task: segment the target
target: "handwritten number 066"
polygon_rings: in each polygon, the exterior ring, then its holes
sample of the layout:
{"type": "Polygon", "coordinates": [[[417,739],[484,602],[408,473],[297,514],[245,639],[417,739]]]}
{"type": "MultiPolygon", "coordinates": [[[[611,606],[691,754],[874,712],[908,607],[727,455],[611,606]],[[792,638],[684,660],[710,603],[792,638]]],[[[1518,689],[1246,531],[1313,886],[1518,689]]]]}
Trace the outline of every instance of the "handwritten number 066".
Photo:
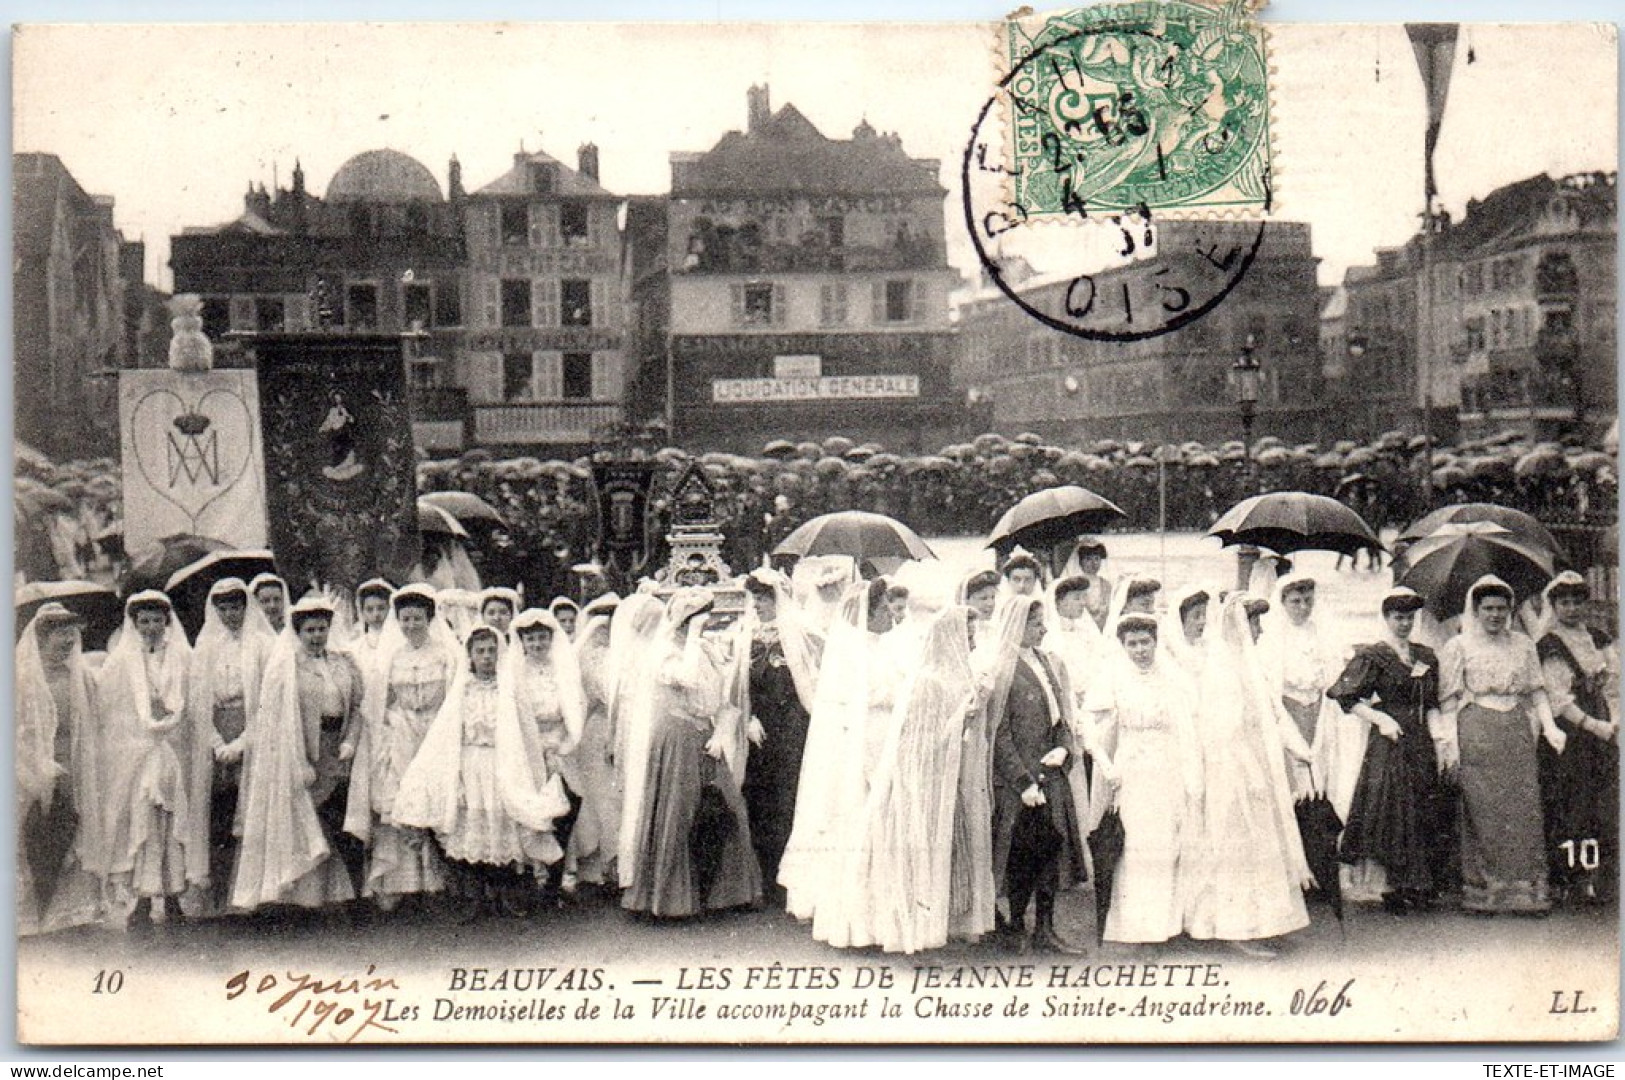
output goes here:
{"type": "MultiPolygon", "coordinates": [[[[1578,845],[1578,865],[1585,870],[1597,870],[1600,864],[1600,854],[1598,842],[1595,838],[1585,838],[1578,845]]],[[[1568,866],[1572,869],[1576,864],[1576,842],[1570,838],[1557,846],[1566,854],[1568,866]]]]}
{"type": "Polygon", "coordinates": [[[97,972],[94,981],[93,994],[118,994],[122,989],[124,984],[124,973],[119,969],[109,970],[104,969],[97,972]]]}

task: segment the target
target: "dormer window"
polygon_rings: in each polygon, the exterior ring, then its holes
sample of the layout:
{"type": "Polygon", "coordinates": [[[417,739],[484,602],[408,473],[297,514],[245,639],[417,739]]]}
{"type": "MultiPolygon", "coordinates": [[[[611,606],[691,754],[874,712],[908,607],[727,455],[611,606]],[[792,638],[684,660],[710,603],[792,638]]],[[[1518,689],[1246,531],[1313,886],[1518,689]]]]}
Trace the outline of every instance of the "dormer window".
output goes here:
{"type": "Polygon", "coordinates": [[[532,162],[529,167],[532,192],[538,194],[550,194],[555,191],[557,178],[556,168],[552,163],[542,162],[532,162]]]}

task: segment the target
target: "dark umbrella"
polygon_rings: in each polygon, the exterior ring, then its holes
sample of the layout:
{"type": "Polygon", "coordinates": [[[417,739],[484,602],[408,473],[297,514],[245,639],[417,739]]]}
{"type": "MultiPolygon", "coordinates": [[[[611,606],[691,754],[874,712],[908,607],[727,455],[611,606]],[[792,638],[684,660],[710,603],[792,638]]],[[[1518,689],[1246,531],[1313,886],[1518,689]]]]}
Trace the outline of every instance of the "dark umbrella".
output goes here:
{"type": "Polygon", "coordinates": [[[1088,840],[1092,857],[1096,906],[1097,941],[1103,941],[1106,920],[1111,906],[1111,899],[1116,871],[1123,855],[1126,833],[1120,814],[1115,806],[1105,812],[1095,829],[1090,832],[1088,840]]]}
{"type": "Polygon", "coordinates": [[[477,494],[463,491],[438,491],[421,495],[421,500],[449,512],[461,524],[477,523],[502,526],[506,524],[502,514],[493,506],[477,494]]]}
{"type": "Polygon", "coordinates": [[[131,568],[124,584],[124,591],[127,596],[146,589],[162,590],[175,573],[213,552],[229,550],[231,545],[211,538],[187,534],[176,534],[162,539],[157,548],[143,554],[131,568]]]}
{"type": "Polygon", "coordinates": [[[1436,617],[1443,619],[1462,613],[1468,589],[1481,577],[1492,574],[1509,583],[1520,603],[1541,589],[1555,573],[1554,555],[1527,543],[1502,526],[1491,522],[1460,522],[1446,524],[1411,545],[1395,568],[1396,582],[1421,594],[1436,617]]]}
{"type": "Polygon", "coordinates": [[[47,602],[56,601],[85,621],[80,634],[86,651],[104,651],[108,639],[121,623],[123,615],[122,604],[112,589],[89,581],[70,580],[31,582],[18,588],[15,595],[16,613],[16,632],[18,641],[40,607],[47,602]]]}
{"type": "Polygon", "coordinates": [[[417,503],[418,525],[420,533],[445,535],[464,540],[470,539],[467,531],[450,512],[432,503],[426,502],[424,498],[420,498],[417,503]]]}
{"type": "Polygon", "coordinates": [[[1561,558],[1563,552],[1553,534],[1538,520],[1524,511],[1491,503],[1465,503],[1445,506],[1418,519],[1401,533],[1399,540],[1416,541],[1430,535],[1446,524],[1474,522],[1489,522],[1503,527],[1525,544],[1548,552],[1561,558]]]}
{"type": "Polygon", "coordinates": [[[1351,555],[1366,548],[1382,549],[1382,545],[1367,523],[1350,508],[1333,498],[1289,490],[1246,499],[1229,510],[1209,529],[1208,535],[1218,537],[1226,545],[1255,545],[1284,555],[1303,550],[1327,550],[1351,555]]]}
{"type": "Polygon", "coordinates": [[[882,573],[891,573],[906,560],[929,560],[937,558],[927,544],[908,526],[883,515],[862,511],[847,510],[815,517],[797,528],[774,549],[774,554],[799,556],[839,554],[851,556],[860,563],[867,561],[882,573]]]}
{"type": "Polygon", "coordinates": [[[224,550],[212,552],[174,573],[165,583],[164,590],[171,598],[178,618],[190,637],[195,639],[205,621],[207,594],[215,583],[226,578],[238,578],[246,583],[262,573],[276,573],[273,555],[269,549],[249,549],[245,550],[224,550]]]}
{"type": "Polygon", "coordinates": [[[1306,891],[1309,897],[1326,901],[1341,924],[1343,917],[1343,902],[1339,872],[1338,844],[1344,823],[1325,794],[1319,794],[1298,800],[1294,809],[1307,865],[1316,882],[1315,887],[1306,891]]]}
{"type": "Polygon", "coordinates": [[[1033,551],[1049,549],[1084,534],[1099,531],[1115,519],[1127,516],[1116,504],[1081,486],[1068,485],[1040,490],[1022,499],[1002,516],[991,532],[986,546],[992,547],[1002,558],[1018,545],[1033,551]]]}

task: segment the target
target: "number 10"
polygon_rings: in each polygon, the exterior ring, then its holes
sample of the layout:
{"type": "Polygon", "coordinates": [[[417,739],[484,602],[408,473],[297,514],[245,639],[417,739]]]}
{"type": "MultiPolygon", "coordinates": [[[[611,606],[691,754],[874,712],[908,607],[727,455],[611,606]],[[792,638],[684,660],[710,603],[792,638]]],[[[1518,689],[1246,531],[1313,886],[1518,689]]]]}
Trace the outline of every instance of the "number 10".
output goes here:
{"type": "MultiPolygon", "coordinates": [[[[1600,855],[1598,841],[1593,838],[1586,838],[1578,844],[1578,863],[1581,868],[1587,870],[1597,870],[1600,864],[1600,855]]],[[[1569,868],[1576,866],[1576,843],[1573,839],[1564,841],[1557,846],[1566,853],[1569,868]]]]}

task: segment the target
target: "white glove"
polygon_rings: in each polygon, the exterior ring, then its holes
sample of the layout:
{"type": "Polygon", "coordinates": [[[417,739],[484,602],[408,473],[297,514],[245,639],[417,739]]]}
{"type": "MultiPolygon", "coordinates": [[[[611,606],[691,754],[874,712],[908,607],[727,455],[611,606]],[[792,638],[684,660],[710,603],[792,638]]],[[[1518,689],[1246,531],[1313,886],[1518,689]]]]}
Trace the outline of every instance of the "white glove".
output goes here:
{"type": "Polygon", "coordinates": [[[1067,761],[1068,753],[1064,747],[1055,747],[1041,758],[1040,764],[1048,768],[1059,768],[1067,761]]]}
{"type": "Polygon", "coordinates": [[[753,716],[749,721],[746,732],[749,743],[754,746],[760,747],[765,742],[765,731],[759,719],[753,716]]]}
{"type": "Polygon", "coordinates": [[[1034,808],[1046,805],[1047,799],[1037,784],[1033,783],[1021,794],[1021,799],[1024,806],[1034,808]]]}
{"type": "Polygon", "coordinates": [[[1567,734],[1554,724],[1544,730],[1545,740],[1556,753],[1563,753],[1567,740],[1567,734]]]}

